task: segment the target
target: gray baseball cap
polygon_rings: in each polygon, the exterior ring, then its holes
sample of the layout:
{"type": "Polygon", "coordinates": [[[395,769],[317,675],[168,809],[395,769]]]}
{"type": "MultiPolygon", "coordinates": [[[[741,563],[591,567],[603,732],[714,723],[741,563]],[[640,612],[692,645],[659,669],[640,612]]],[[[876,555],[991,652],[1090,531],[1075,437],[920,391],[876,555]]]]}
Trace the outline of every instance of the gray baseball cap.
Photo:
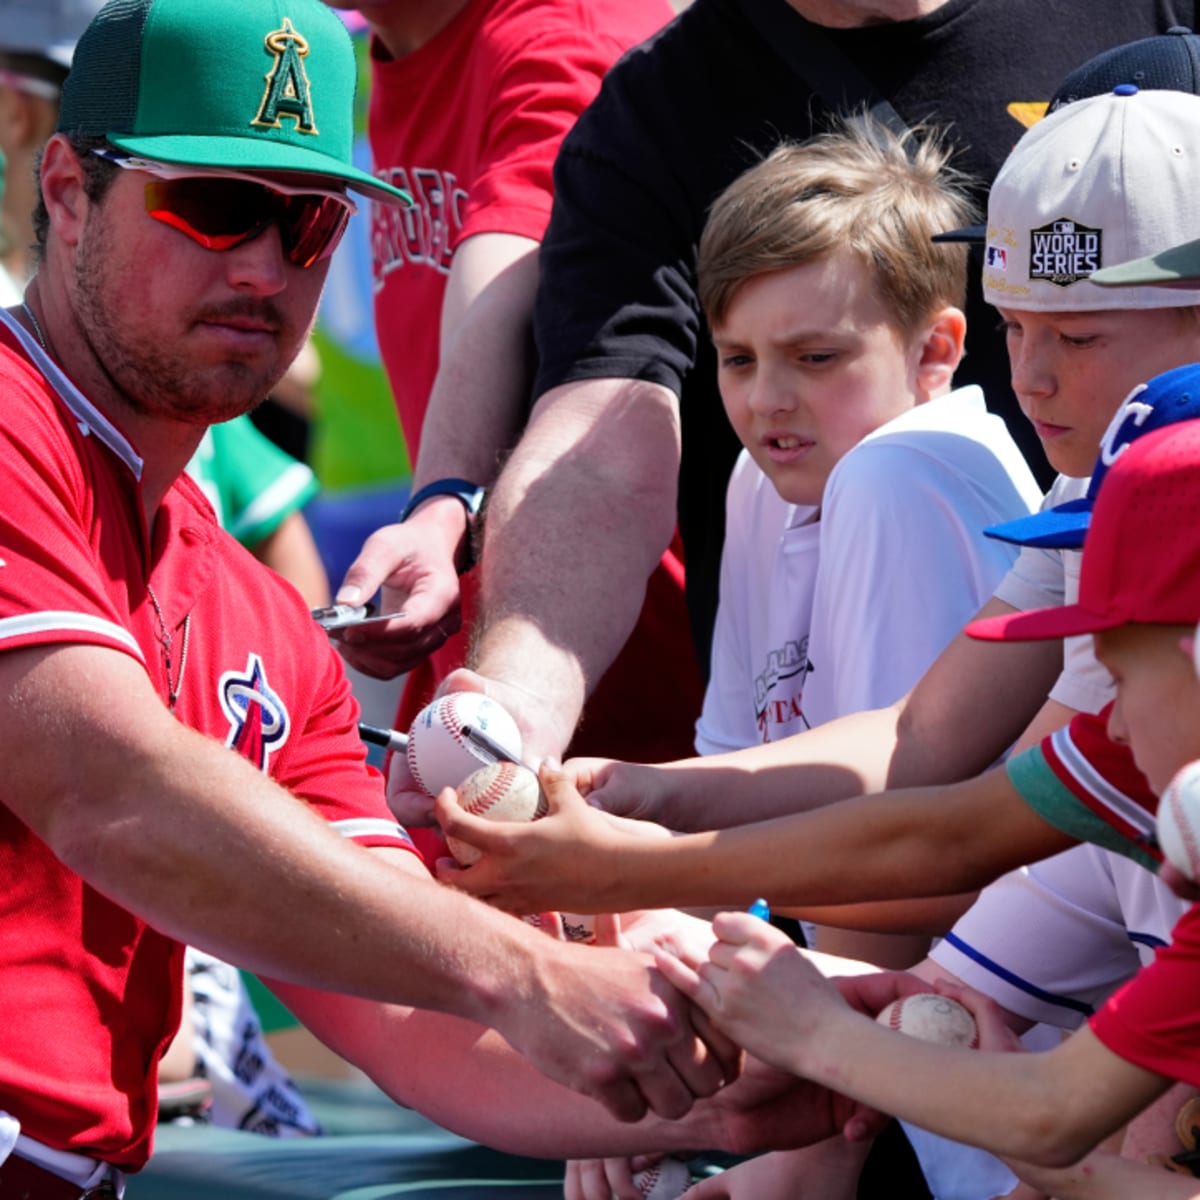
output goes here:
{"type": "Polygon", "coordinates": [[[0,13],[0,51],[41,56],[69,70],[77,41],[103,4],[104,0],[3,0],[0,13]]]}

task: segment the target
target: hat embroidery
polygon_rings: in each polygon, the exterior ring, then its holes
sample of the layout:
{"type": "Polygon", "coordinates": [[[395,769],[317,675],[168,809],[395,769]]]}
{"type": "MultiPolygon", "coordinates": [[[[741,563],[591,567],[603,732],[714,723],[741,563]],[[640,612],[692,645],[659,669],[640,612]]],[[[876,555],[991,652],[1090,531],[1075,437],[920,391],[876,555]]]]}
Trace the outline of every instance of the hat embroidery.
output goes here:
{"type": "Polygon", "coordinates": [[[310,83],[302,61],[309,54],[309,42],[295,30],[289,18],[284,17],[282,28],[269,32],[264,39],[265,48],[275,59],[272,69],[265,77],[266,85],[258,113],[251,125],[262,128],[281,128],[280,116],[294,117],[298,133],[318,134],[313,114],[310,83]]]}
{"type": "Polygon", "coordinates": [[[1008,258],[1006,249],[998,246],[987,246],[986,251],[986,256],[985,260],[988,267],[1001,272],[1007,272],[1008,258]]]}
{"type": "Polygon", "coordinates": [[[1071,219],[1059,218],[1044,226],[1031,230],[1030,263],[1029,278],[1043,280],[1061,287],[1066,287],[1086,278],[1101,267],[1102,230],[1085,226],[1071,219]]]}

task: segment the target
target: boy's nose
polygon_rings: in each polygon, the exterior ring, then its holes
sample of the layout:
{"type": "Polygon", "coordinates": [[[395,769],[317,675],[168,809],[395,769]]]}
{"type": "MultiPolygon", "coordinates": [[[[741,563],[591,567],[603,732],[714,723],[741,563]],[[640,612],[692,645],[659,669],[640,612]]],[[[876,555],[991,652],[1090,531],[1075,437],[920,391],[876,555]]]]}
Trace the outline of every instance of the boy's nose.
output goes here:
{"type": "Polygon", "coordinates": [[[1055,377],[1047,356],[1036,347],[1027,344],[1030,339],[1026,339],[1019,348],[1010,351],[1010,363],[1012,387],[1018,397],[1029,396],[1043,396],[1052,394],[1055,389],[1055,377]]]}

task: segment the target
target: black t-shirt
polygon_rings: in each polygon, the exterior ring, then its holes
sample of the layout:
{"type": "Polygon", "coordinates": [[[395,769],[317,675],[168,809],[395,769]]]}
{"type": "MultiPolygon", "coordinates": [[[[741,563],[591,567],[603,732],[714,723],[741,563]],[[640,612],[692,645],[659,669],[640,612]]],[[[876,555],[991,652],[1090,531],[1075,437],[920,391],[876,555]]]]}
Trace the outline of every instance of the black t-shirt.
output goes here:
{"type": "MultiPolygon", "coordinates": [[[[783,140],[804,140],[827,120],[826,109],[745,17],[739,0],[696,0],[658,36],[631,51],[610,71],[598,96],[565,140],[555,166],[555,204],[543,246],[535,325],[540,365],[535,396],[570,380],[635,377],[664,385],[681,396],[683,447],[679,500],[693,632],[702,668],[707,671],[723,534],[725,484],[740,446],[724,415],[716,384],[715,359],[694,290],[697,243],[709,207],[726,186],[783,140]]],[[[845,30],[823,30],[906,121],[946,124],[959,151],[953,163],[989,185],[1024,128],[1009,106],[1049,101],[1065,74],[1106,48],[1182,25],[1195,28],[1197,0],[950,0],[934,13],[918,20],[845,30]]],[[[976,262],[968,311],[967,355],[955,382],[982,384],[992,410],[1002,415],[1043,481],[1048,478],[1044,456],[1010,389],[1006,355],[995,312],[981,302],[976,262]]],[[[815,29],[782,0],[774,0],[799,39],[815,29]]]]}

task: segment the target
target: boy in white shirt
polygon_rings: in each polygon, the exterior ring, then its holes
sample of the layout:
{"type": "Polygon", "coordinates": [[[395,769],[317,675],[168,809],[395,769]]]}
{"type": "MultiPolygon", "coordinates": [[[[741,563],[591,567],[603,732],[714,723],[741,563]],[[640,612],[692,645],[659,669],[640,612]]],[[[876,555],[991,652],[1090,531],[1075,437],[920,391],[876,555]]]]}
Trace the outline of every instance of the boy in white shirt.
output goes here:
{"type": "MultiPolygon", "coordinates": [[[[720,389],[727,413],[744,446],[727,491],[727,529],[710,678],[696,739],[700,753],[717,753],[778,739],[850,712],[890,704],[905,694],[1011,567],[1016,550],[983,534],[985,526],[1027,513],[1041,501],[1036,482],[1001,419],[988,413],[979,388],[951,388],[965,336],[966,249],[930,241],[937,231],[970,219],[961,177],[946,168],[947,154],[934,138],[916,145],[867,120],[857,120],[807,144],[782,146],[732,184],[715,203],[699,246],[699,291],[717,350],[720,389]]],[[[821,948],[900,966],[912,964],[924,948],[831,930],[822,935],[821,948]]]]}

